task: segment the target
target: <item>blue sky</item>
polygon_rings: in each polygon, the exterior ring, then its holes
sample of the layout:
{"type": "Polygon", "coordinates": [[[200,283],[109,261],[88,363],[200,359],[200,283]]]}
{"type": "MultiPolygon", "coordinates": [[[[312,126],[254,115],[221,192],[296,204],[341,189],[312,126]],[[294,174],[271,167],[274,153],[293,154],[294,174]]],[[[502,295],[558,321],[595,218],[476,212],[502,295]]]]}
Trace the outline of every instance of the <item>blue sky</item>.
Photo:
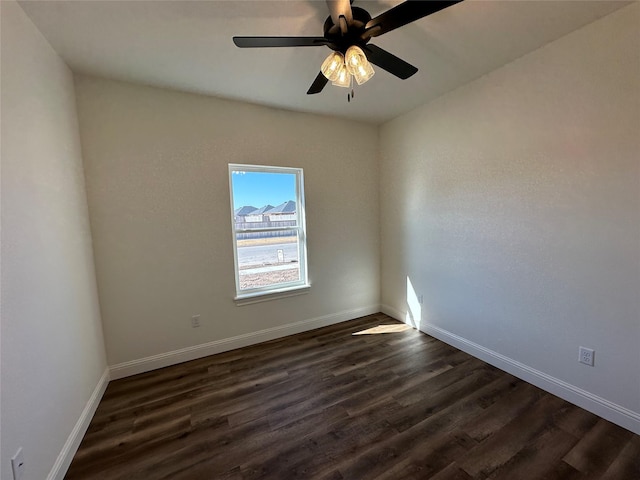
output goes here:
{"type": "Polygon", "coordinates": [[[232,176],[234,206],[233,209],[235,210],[243,206],[252,206],[259,208],[267,204],[275,206],[289,200],[295,200],[295,182],[296,178],[294,174],[255,172],[234,172],[232,176]]]}

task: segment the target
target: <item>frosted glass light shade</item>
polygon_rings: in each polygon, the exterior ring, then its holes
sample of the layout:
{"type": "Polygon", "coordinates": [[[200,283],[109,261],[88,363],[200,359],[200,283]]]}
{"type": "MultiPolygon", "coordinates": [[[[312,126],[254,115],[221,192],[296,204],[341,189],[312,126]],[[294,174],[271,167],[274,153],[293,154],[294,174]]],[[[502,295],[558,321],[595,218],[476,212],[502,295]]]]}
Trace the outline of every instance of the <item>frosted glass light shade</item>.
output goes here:
{"type": "Polygon", "coordinates": [[[340,70],[340,66],[344,67],[344,56],[339,52],[334,51],[326,58],[321,66],[321,71],[326,78],[331,81],[335,81],[338,77],[340,70]]]}
{"type": "Polygon", "coordinates": [[[353,74],[356,68],[361,65],[367,62],[366,56],[361,48],[355,45],[351,45],[347,50],[345,56],[345,63],[349,72],[353,74]]]}
{"type": "Polygon", "coordinates": [[[358,67],[356,71],[353,75],[359,85],[363,84],[367,81],[373,76],[375,72],[371,64],[367,62],[366,64],[358,67]]]}
{"type": "Polygon", "coordinates": [[[363,51],[360,47],[353,45],[346,51],[345,62],[347,69],[354,77],[359,85],[363,84],[371,78],[375,73],[372,66],[368,61],[363,51]]]}
{"type": "Polygon", "coordinates": [[[351,81],[351,76],[344,64],[342,64],[340,68],[336,80],[332,81],[332,85],[343,87],[350,87],[351,81]]]}

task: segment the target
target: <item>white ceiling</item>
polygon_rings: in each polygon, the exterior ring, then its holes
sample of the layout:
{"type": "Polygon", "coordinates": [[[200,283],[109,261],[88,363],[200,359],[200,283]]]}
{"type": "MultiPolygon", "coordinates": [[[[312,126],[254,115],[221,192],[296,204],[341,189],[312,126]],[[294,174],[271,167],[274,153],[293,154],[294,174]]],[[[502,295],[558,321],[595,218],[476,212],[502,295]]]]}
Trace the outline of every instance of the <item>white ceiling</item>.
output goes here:
{"type": "MultiPolygon", "coordinates": [[[[405,82],[378,68],[374,77],[365,85],[356,88],[355,101],[347,103],[346,89],[327,85],[321,94],[305,95],[329,50],[325,47],[238,49],[232,42],[233,35],[298,36],[322,36],[323,23],[328,14],[325,2],[320,0],[240,1],[137,1],[20,1],[23,9],[73,71],[129,81],[240,100],[293,110],[333,115],[376,123],[387,121],[491,71],[629,3],[625,1],[577,1],[467,0],[372,40],[376,44],[419,68],[419,72],[405,82]]],[[[367,10],[374,17],[399,2],[391,0],[356,0],[354,4],[367,10]]]]}

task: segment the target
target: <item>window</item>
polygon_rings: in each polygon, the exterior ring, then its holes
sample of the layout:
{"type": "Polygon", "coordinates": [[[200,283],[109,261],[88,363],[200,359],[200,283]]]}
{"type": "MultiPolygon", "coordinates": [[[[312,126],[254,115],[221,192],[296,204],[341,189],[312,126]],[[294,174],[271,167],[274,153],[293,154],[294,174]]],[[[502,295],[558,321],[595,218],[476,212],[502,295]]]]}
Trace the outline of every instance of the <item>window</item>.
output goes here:
{"type": "Polygon", "coordinates": [[[236,301],[268,294],[288,292],[308,287],[306,260],[306,244],[303,175],[303,169],[280,167],[229,164],[229,175],[232,215],[233,240],[235,261],[236,301]]]}

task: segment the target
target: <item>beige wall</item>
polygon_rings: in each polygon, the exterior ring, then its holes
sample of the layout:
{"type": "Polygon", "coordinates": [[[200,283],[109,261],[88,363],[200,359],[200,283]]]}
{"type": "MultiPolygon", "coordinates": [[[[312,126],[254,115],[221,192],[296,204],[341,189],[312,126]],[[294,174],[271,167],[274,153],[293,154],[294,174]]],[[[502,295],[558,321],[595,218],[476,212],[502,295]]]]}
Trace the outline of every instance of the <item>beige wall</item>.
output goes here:
{"type": "Polygon", "coordinates": [[[407,309],[407,276],[412,283],[417,297],[424,296],[421,312],[422,327],[505,368],[528,375],[528,379],[553,390],[605,415],[615,414],[617,421],[640,430],[640,147],[640,4],[636,3],[548,45],[476,81],[383,126],[381,136],[382,301],[386,310],[403,317],[407,309]],[[596,349],[594,368],[577,363],[579,345],[596,349]]]}
{"type": "Polygon", "coordinates": [[[87,77],[77,77],[76,86],[98,281],[109,365],[135,368],[121,371],[121,375],[226,348],[354,317],[379,309],[379,258],[377,128],[336,119],[289,112],[207,97],[87,77]],[[312,287],[307,294],[252,305],[236,306],[228,178],[228,162],[298,167],[304,168],[308,237],[308,269],[312,287]],[[201,328],[191,328],[190,320],[193,314],[201,314],[201,328]]]}
{"type": "Polygon", "coordinates": [[[22,445],[26,464],[25,479],[45,479],[52,471],[65,472],[65,464],[55,464],[61,453],[73,448],[67,441],[82,414],[97,386],[106,384],[106,365],[95,278],[72,74],[15,2],[2,1],[1,102],[2,144],[1,214],[2,232],[1,314],[2,324],[1,353],[1,478],[12,479],[10,458],[22,445]]]}

